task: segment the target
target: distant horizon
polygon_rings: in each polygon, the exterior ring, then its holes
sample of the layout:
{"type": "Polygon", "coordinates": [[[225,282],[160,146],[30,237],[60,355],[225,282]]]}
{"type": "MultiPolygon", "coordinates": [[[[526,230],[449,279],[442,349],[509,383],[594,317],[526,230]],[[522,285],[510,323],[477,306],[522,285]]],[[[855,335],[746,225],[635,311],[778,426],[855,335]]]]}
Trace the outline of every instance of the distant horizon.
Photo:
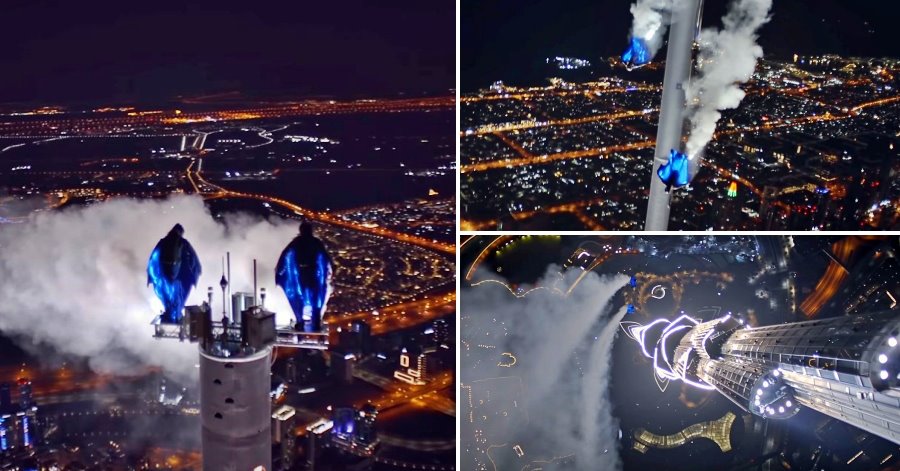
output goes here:
{"type": "MultiPolygon", "coordinates": [[[[533,66],[536,60],[558,55],[590,59],[620,55],[626,49],[632,17],[629,10],[633,1],[609,0],[539,0],[530,3],[513,5],[507,0],[485,4],[462,0],[460,7],[460,89],[464,92],[472,90],[487,77],[505,75],[511,83],[515,79],[511,75],[533,66]]],[[[759,42],[766,58],[789,58],[795,53],[803,55],[833,54],[856,57],[900,57],[900,44],[895,39],[893,19],[900,16],[900,4],[885,2],[855,2],[848,0],[774,2],[771,20],[759,31],[759,42]]],[[[703,9],[703,27],[717,27],[729,2],[707,2],[703,9]]]]}
{"type": "MultiPolygon", "coordinates": [[[[495,81],[500,81],[507,85],[518,87],[527,87],[538,86],[532,83],[527,84],[514,82],[517,79],[497,78],[496,80],[490,81],[476,88],[466,89],[460,86],[460,93],[464,95],[474,93],[490,87],[495,81]]],[[[590,61],[591,65],[581,69],[565,70],[559,69],[553,70],[560,75],[584,73],[595,69],[598,65],[597,58],[577,56],[568,56],[557,54],[546,57],[571,57],[590,61]]],[[[833,55],[844,58],[854,58],[880,60],[896,60],[900,61],[900,57],[881,56],[844,55],[826,52],[813,54],[800,54],[801,57],[833,55]]],[[[647,71],[630,71],[621,70],[622,76],[632,81],[644,81],[647,77],[638,75],[647,71]]],[[[792,56],[777,56],[765,54],[760,61],[792,62],[792,56]]],[[[522,73],[524,67],[518,71],[520,75],[520,82],[535,80],[535,77],[525,77],[522,73]]],[[[650,63],[665,63],[665,50],[663,50],[659,57],[650,63]]],[[[618,55],[600,56],[600,60],[612,57],[618,57],[618,55]]],[[[548,73],[542,80],[546,81],[554,76],[548,73]]],[[[596,78],[616,77],[623,78],[614,75],[603,75],[596,78]]],[[[537,64],[539,60],[547,59],[543,57],[534,59],[533,63],[537,64]]],[[[570,81],[576,82],[583,81],[578,79],[570,79],[570,81]]],[[[660,83],[663,78],[659,76],[660,83]]]]}
{"type": "Polygon", "coordinates": [[[49,106],[72,107],[97,105],[116,106],[147,105],[165,105],[181,103],[191,105],[178,100],[191,99],[197,99],[209,96],[226,96],[233,95],[234,102],[229,102],[227,98],[221,101],[210,101],[202,104],[211,106],[237,104],[244,102],[282,103],[292,101],[327,99],[339,101],[348,101],[370,99],[394,99],[426,97],[452,96],[454,89],[442,90],[400,91],[368,94],[312,93],[305,95],[281,91],[271,91],[269,97],[264,93],[252,97],[246,93],[260,93],[256,91],[243,91],[237,90],[191,96],[179,95],[166,98],[147,99],[145,100],[135,97],[131,99],[63,99],[54,101],[38,99],[26,101],[0,101],[0,111],[2,107],[25,106],[49,106]]]}

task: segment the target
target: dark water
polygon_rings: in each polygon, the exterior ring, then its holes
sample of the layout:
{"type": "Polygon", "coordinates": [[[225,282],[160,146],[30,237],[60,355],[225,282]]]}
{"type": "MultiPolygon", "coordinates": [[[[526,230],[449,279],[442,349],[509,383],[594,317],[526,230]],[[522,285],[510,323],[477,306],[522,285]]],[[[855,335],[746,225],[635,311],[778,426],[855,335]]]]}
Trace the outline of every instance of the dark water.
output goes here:
{"type": "Polygon", "coordinates": [[[443,175],[425,175],[441,166],[448,166],[454,159],[454,115],[452,110],[435,112],[334,116],[324,116],[302,120],[274,136],[299,135],[337,140],[340,144],[302,143],[278,143],[254,149],[255,155],[252,159],[234,159],[217,155],[204,160],[204,169],[210,179],[230,189],[278,196],[312,209],[341,209],[427,197],[430,188],[445,196],[455,195],[455,172],[446,168],[443,175]],[[224,172],[242,169],[278,169],[277,179],[260,181],[221,180],[224,172]]]}

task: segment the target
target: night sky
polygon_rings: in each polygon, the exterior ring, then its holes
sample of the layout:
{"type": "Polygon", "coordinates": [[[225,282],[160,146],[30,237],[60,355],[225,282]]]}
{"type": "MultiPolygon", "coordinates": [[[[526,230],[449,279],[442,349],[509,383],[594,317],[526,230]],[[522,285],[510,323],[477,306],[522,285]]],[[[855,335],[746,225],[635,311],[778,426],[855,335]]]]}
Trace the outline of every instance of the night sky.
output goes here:
{"type": "MultiPolygon", "coordinates": [[[[497,79],[516,85],[517,72],[524,73],[548,56],[567,55],[593,60],[622,53],[626,45],[631,22],[630,0],[533,0],[525,2],[513,0],[461,0],[461,90],[470,91],[485,87],[497,79]]],[[[896,39],[897,20],[900,16],[900,2],[877,0],[774,0],[772,20],[761,29],[760,42],[767,57],[788,57],[795,53],[805,54],[826,53],[872,56],[900,57],[900,43],[896,39]]],[[[729,2],[725,0],[706,0],[704,8],[704,27],[719,24],[729,2]]]]}
{"type": "Polygon", "coordinates": [[[252,96],[386,96],[446,93],[455,86],[455,0],[374,2],[363,0],[305,1],[163,0],[159,1],[63,0],[5,0],[2,9],[0,35],[0,102],[149,101],[170,99],[178,95],[193,96],[238,90],[252,96]]]}

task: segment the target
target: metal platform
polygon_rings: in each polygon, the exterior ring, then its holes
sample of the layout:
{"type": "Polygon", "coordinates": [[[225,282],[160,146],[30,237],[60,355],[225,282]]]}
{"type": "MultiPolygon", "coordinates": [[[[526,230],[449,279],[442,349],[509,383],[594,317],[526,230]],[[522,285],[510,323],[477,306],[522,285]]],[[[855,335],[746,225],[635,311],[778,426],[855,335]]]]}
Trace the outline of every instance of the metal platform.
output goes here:
{"type": "MultiPolygon", "coordinates": [[[[276,328],[274,341],[272,347],[278,347],[323,350],[328,350],[328,334],[323,332],[306,332],[298,331],[288,328],[276,328]]],[[[179,324],[162,323],[161,316],[157,316],[151,324],[154,328],[153,337],[161,339],[177,339],[181,341],[196,342],[200,339],[191,336],[188,316],[184,316],[179,324]]],[[[222,322],[211,322],[211,333],[213,338],[220,342],[237,344],[241,343],[241,328],[239,324],[230,324],[226,327],[222,322]]]]}

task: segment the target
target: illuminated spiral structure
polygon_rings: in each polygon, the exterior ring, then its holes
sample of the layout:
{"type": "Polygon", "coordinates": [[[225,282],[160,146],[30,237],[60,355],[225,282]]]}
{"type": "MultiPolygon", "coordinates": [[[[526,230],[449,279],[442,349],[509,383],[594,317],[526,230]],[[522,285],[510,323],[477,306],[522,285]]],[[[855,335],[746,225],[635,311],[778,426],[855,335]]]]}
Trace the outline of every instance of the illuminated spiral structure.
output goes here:
{"type": "Polygon", "coordinates": [[[624,321],[621,325],[628,336],[639,343],[643,354],[652,360],[655,378],[662,391],[670,381],[677,380],[701,389],[716,390],[744,410],[767,419],[786,419],[795,415],[803,405],[896,443],[900,443],[900,318],[895,311],[875,313],[751,328],[740,319],[729,315],[704,322],[683,314],[673,320],[659,319],[647,325],[624,321]]]}

